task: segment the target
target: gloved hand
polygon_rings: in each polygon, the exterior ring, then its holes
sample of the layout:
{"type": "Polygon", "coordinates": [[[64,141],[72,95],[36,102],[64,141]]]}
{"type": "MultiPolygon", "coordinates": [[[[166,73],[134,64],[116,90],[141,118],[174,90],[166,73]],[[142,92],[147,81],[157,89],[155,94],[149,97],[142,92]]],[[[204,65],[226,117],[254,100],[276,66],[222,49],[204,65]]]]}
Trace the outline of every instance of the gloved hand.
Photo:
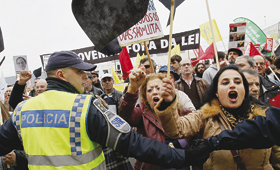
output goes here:
{"type": "Polygon", "coordinates": [[[211,137],[207,138],[209,139],[198,139],[194,140],[190,143],[189,144],[188,148],[185,151],[186,161],[189,162],[189,165],[200,165],[204,164],[204,162],[208,159],[209,155],[213,150],[214,152],[214,147],[213,143],[211,139],[211,137]]]}

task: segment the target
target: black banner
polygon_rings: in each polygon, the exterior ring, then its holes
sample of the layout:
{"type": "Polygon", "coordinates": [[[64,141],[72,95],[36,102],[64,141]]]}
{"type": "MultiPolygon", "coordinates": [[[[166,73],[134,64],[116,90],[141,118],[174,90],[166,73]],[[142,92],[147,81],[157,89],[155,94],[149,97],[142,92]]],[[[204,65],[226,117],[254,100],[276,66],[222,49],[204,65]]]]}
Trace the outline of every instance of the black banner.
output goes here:
{"type": "MultiPolygon", "coordinates": [[[[200,32],[199,28],[194,30],[188,31],[180,33],[174,34],[173,33],[172,40],[172,48],[178,44],[180,44],[180,47],[181,51],[189,50],[193,49],[197,49],[199,48],[200,40],[200,32]]],[[[95,50],[94,46],[89,47],[80,49],[72,50],[74,52],[83,60],[86,62],[95,64],[114,60],[118,60],[118,55],[114,55],[108,56],[100,52],[95,50]]],[[[169,35],[167,35],[159,39],[151,40],[150,40],[148,45],[147,46],[149,50],[150,55],[151,54],[168,53],[169,35]]],[[[136,57],[137,53],[146,53],[144,45],[138,44],[128,45],[127,48],[128,52],[131,58],[136,57]]],[[[41,55],[41,58],[42,62],[44,68],[46,63],[46,57],[47,59],[50,54],[44,54],[46,55],[41,55]]]]}

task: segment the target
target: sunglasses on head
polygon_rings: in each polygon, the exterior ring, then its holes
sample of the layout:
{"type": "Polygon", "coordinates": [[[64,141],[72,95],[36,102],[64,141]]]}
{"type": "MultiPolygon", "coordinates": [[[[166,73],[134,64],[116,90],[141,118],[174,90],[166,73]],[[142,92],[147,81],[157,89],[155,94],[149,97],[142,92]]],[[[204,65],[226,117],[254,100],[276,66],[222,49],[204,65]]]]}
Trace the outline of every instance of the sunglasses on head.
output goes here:
{"type": "Polygon", "coordinates": [[[150,65],[144,65],[145,69],[151,68],[150,67],[150,65]]]}

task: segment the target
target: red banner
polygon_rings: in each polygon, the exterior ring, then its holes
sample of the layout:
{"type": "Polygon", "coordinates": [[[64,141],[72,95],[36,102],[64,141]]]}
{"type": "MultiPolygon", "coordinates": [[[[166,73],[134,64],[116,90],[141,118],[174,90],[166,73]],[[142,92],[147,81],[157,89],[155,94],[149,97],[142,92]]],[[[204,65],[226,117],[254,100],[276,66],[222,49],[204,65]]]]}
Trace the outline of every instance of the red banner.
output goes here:
{"type": "Polygon", "coordinates": [[[266,42],[264,50],[265,49],[267,51],[272,52],[273,46],[273,38],[266,38],[266,42]]]}

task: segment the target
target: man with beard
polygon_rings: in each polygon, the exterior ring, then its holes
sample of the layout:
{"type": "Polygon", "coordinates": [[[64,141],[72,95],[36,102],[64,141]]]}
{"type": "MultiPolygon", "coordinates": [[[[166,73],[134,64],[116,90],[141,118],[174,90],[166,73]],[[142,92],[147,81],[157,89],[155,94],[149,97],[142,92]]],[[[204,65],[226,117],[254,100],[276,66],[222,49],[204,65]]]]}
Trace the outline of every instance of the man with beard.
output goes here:
{"type": "Polygon", "coordinates": [[[205,65],[202,63],[197,63],[195,67],[195,70],[196,76],[202,78],[203,73],[206,69],[205,65]]]}
{"type": "Polygon", "coordinates": [[[236,59],[238,56],[242,56],[243,54],[243,53],[240,49],[236,48],[231,48],[228,50],[227,59],[230,64],[234,64],[236,59]]]}

